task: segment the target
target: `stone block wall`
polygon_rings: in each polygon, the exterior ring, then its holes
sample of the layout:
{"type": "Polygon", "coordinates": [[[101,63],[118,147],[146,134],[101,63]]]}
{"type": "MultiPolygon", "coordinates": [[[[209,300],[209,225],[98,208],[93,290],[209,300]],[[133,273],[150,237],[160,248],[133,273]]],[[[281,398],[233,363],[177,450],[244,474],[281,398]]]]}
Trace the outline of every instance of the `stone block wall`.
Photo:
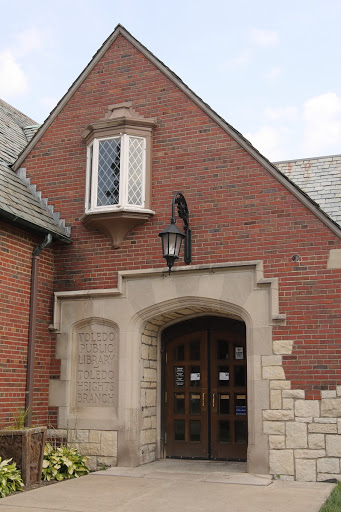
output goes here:
{"type": "Polygon", "coordinates": [[[321,391],[321,400],[305,400],[305,390],[291,389],[291,382],[286,380],[282,364],[282,357],[291,353],[293,341],[274,341],[273,346],[274,355],[262,356],[262,378],[270,380],[270,409],[263,411],[263,432],[268,435],[270,452],[270,473],[283,480],[292,480],[312,482],[333,479],[341,480],[340,468],[341,448],[341,386],[337,386],[335,390],[329,390],[321,391]]]}
{"type": "Polygon", "coordinates": [[[117,465],[117,431],[111,431],[87,429],[56,429],[54,430],[49,430],[47,436],[49,440],[56,440],[61,439],[66,442],[68,447],[77,449],[79,453],[88,457],[87,463],[86,464],[90,471],[93,471],[117,465]]]}
{"type": "Polygon", "coordinates": [[[143,365],[143,373],[141,385],[141,399],[142,421],[142,426],[140,434],[140,460],[141,464],[151,462],[155,460],[156,452],[156,417],[157,395],[157,335],[160,325],[148,322],[145,327],[142,337],[141,348],[141,357],[143,365]]]}

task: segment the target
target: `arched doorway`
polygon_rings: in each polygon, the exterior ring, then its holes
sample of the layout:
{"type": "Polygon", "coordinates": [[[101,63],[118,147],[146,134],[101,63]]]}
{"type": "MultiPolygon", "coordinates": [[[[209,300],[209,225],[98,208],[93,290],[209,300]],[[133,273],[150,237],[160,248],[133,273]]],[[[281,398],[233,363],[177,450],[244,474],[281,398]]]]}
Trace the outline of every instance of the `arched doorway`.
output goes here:
{"type": "Polygon", "coordinates": [[[224,460],[246,460],[248,431],[247,412],[246,328],[243,321],[227,318],[206,316],[181,322],[166,328],[162,334],[163,376],[162,426],[164,442],[164,456],[173,457],[224,460]]]}

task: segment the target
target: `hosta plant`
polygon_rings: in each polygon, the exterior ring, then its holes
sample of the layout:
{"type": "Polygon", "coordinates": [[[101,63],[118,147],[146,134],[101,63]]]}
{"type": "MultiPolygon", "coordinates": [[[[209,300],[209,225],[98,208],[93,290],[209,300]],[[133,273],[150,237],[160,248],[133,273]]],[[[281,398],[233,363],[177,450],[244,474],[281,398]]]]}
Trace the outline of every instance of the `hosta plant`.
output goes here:
{"type": "Polygon", "coordinates": [[[74,478],[88,474],[89,471],[85,464],[87,458],[77,453],[77,450],[73,448],[68,448],[63,445],[55,449],[51,444],[47,443],[44,449],[44,456],[42,474],[43,480],[54,480],[62,481],[62,480],[74,478]]]}
{"type": "Polygon", "coordinates": [[[16,468],[16,464],[11,462],[13,459],[8,459],[2,460],[0,456],[0,497],[2,498],[13,492],[21,490],[24,485],[22,480],[20,471],[16,468]]]}

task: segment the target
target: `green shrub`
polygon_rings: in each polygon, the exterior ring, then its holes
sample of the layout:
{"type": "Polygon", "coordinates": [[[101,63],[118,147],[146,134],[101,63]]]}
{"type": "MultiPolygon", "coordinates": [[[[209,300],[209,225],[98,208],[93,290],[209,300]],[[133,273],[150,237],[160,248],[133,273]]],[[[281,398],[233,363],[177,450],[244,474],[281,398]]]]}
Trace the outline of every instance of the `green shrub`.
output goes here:
{"type": "Polygon", "coordinates": [[[21,476],[20,470],[16,468],[16,463],[11,463],[12,459],[2,460],[0,456],[0,497],[2,498],[13,492],[21,490],[24,485],[21,476]]]}
{"type": "Polygon", "coordinates": [[[320,512],[340,512],[341,508],[341,483],[339,482],[333,491],[325,504],[320,510],[320,512]]]}
{"type": "Polygon", "coordinates": [[[58,448],[54,449],[51,444],[47,443],[44,449],[44,456],[42,474],[42,480],[56,480],[61,481],[61,480],[74,478],[88,474],[89,471],[85,464],[87,458],[77,453],[77,449],[69,448],[63,445],[58,448]]]}

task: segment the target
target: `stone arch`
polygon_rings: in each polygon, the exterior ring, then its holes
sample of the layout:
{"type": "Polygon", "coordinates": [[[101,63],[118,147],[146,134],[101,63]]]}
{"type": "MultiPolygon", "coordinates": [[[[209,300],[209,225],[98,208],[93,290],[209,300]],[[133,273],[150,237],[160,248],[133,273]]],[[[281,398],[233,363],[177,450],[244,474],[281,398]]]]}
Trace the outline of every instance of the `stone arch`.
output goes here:
{"type": "MultiPolygon", "coordinates": [[[[205,297],[191,297],[187,296],[153,305],[139,312],[138,317],[133,320],[139,324],[141,335],[141,404],[143,418],[140,436],[140,463],[150,462],[160,457],[161,419],[161,350],[162,331],[171,325],[190,319],[203,316],[211,316],[233,318],[243,321],[246,325],[247,361],[248,372],[247,377],[248,394],[249,430],[248,471],[268,472],[268,449],[267,440],[262,431],[262,412],[257,405],[257,395],[269,396],[269,381],[261,381],[260,369],[259,364],[261,359],[255,355],[264,351],[263,347],[259,347],[260,337],[253,337],[254,323],[251,314],[245,309],[235,304],[205,297]],[[262,446],[260,451],[260,441],[262,446]]],[[[268,352],[272,351],[271,335],[268,339],[268,352]]]]}

